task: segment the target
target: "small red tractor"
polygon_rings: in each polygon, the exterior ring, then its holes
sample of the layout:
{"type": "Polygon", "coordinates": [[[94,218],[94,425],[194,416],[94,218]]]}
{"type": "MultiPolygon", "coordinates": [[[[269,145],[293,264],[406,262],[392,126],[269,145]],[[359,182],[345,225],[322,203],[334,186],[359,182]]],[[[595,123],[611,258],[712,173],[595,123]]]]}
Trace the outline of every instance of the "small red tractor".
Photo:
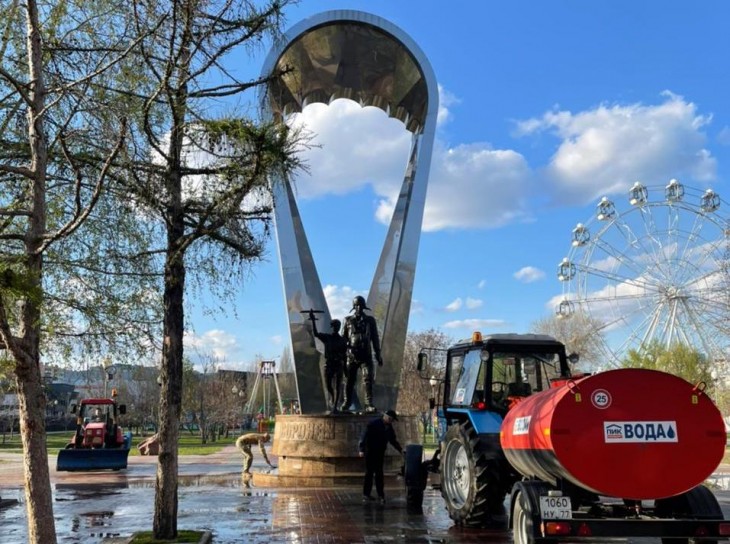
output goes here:
{"type": "Polygon", "coordinates": [[[112,390],[112,398],[95,398],[83,399],[79,405],[72,405],[72,413],[77,414],[76,432],[65,448],[59,452],[57,463],[57,471],[85,471],[109,469],[118,470],[127,468],[127,460],[131,444],[131,432],[125,433],[119,423],[119,416],[126,414],[126,406],[117,404],[116,390],[112,390]]]}

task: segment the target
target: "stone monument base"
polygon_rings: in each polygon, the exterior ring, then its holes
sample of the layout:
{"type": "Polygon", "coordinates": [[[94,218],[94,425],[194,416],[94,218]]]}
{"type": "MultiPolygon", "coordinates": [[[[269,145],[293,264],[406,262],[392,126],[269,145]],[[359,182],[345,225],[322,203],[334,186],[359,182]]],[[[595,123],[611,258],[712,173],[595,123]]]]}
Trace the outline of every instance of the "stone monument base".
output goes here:
{"type": "MultiPolygon", "coordinates": [[[[324,487],[361,485],[365,469],[363,458],[359,457],[358,443],[369,421],[376,417],[383,417],[380,413],[363,415],[338,413],[329,415],[277,415],[271,452],[278,457],[278,470],[255,473],[253,480],[257,486],[272,487],[324,487]]],[[[407,444],[422,443],[416,416],[399,415],[398,421],[393,423],[396,436],[403,449],[407,444]]],[[[399,474],[403,463],[403,457],[391,446],[387,446],[384,469],[387,482],[399,474]]]]}

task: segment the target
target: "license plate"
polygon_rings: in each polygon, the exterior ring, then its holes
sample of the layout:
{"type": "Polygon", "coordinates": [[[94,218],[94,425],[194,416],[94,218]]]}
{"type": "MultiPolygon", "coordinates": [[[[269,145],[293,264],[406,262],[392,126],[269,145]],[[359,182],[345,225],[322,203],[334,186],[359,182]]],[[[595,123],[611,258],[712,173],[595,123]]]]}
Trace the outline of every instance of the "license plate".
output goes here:
{"type": "Polygon", "coordinates": [[[572,519],[572,507],[570,497],[564,496],[551,497],[549,496],[540,496],[540,513],[542,519],[572,519]]]}

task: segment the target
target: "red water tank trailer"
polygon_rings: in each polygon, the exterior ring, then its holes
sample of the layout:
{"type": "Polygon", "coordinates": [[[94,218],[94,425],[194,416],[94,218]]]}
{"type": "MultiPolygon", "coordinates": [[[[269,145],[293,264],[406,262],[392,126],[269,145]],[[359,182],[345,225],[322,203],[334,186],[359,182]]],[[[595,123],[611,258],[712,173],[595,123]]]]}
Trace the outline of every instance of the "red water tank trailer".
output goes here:
{"type": "Polygon", "coordinates": [[[658,371],[639,369],[617,369],[573,380],[525,398],[508,412],[501,427],[501,444],[508,461],[524,476],[537,478],[555,485],[560,478],[601,495],[639,500],[669,497],[688,491],[704,481],[719,465],[725,452],[726,438],[724,422],[720,412],[703,390],[674,375],[658,371]]]}

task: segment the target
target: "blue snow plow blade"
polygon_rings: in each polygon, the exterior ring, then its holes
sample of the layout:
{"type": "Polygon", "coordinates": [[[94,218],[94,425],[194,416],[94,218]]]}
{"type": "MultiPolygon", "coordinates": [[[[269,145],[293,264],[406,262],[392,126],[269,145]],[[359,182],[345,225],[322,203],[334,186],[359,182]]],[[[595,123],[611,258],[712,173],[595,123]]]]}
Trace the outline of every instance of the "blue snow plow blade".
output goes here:
{"type": "Polygon", "coordinates": [[[59,450],[56,471],[82,471],[105,470],[119,470],[127,468],[127,462],[130,449],[131,434],[125,435],[125,441],[123,447],[119,448],[106,448],[92,449],[84,448],[59,450]]]}

